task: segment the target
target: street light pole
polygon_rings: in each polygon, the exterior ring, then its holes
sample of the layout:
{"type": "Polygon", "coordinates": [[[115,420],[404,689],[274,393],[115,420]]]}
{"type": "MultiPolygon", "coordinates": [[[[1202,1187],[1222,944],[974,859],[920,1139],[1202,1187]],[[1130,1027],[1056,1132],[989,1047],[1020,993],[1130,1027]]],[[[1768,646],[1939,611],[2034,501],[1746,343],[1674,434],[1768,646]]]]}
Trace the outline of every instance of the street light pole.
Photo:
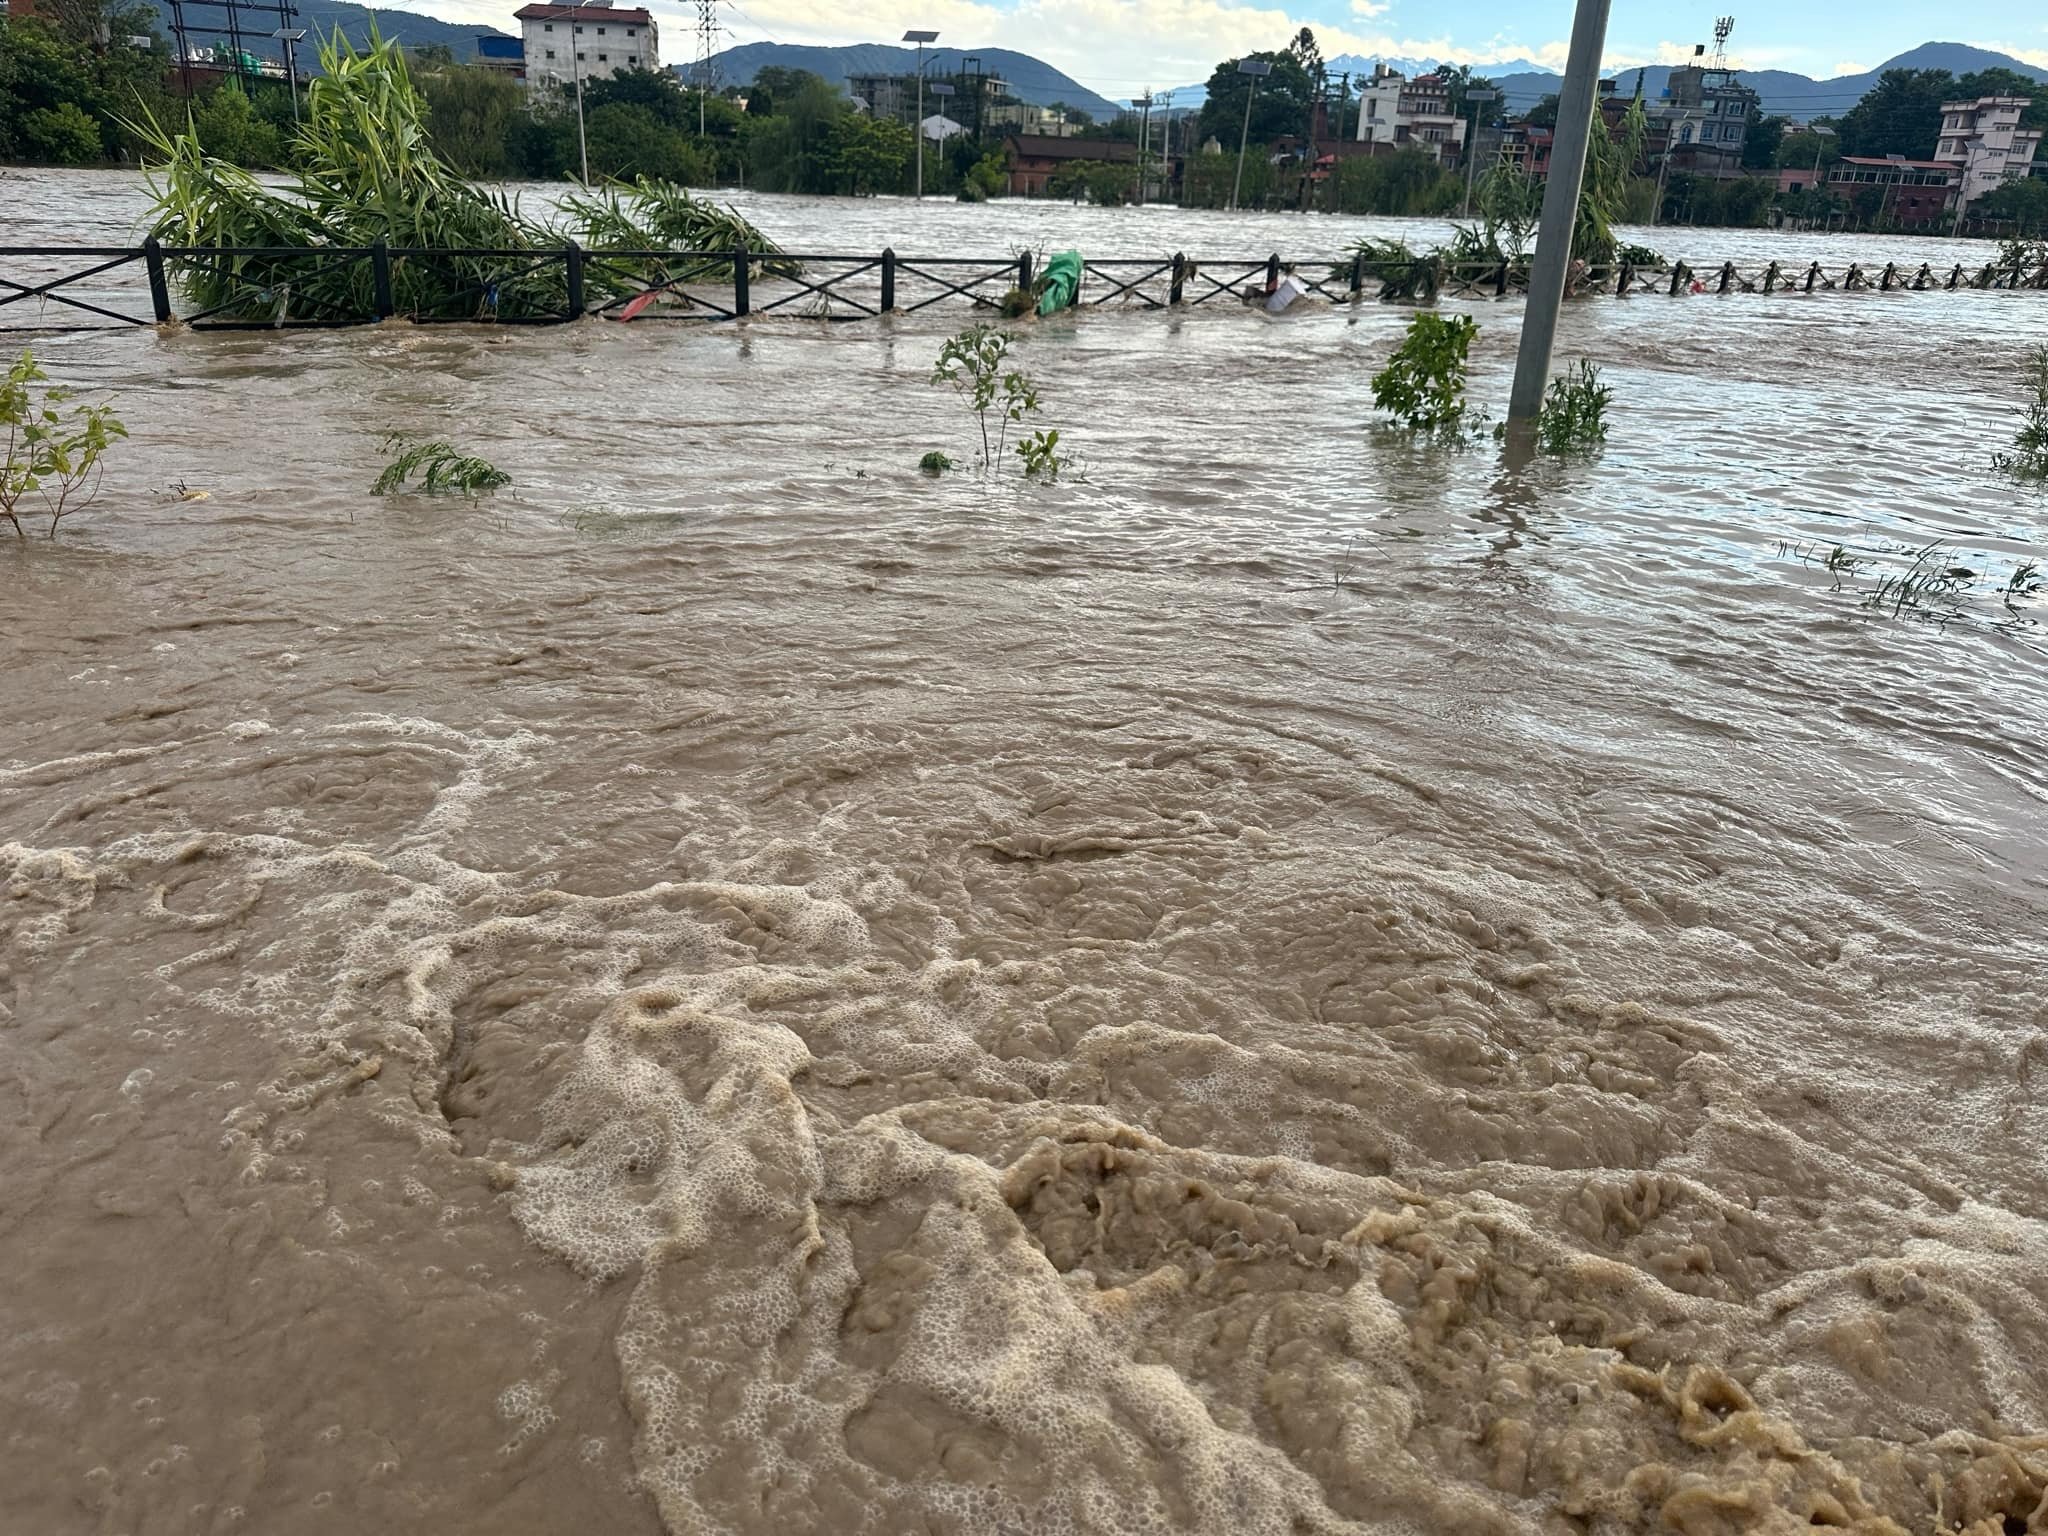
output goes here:
{"type": "Polygon", "coordinates": [[[1476,169],[1479,105],[1496,100],[1499,92],[1486,88],[1467,90],[1466,101],[1473,105],[1471,132],[1465,147],[1467,163],[1467,178],[1461,218],[1469,218],[1476,169]]]}
{"type": "Polygon", "coordinates": [[[1252,107],[1255,100],[1258,80],[1271,74],[1273,65],[1268,61],[1240,59],[1236,65],[1237,73],[1250,77],[1250,90],[1248,94],[1230,206],[1233,211],[1237,210],[1252,107]]]}
{"type": "Polygon", "coordinates": [[[583,91],[580,68],[581,59],[580,46],[577,42],[576,34],[579,29],[572,18],[571,25],[571,37],[572,69],[577,110],[582,184],[588,189],[590,179],[589,174],[583,91]]]}
{"type": "Polygon", "coordinates": [[[273,32],[273,37],[281,41],[288,75],[288,88],[291,94],[295,127],[300,123],[300,105],[297,91],[296,74],[296,44],[306,36],[305,29],[280,28],[273,32]]]}
{"type": "Polygon", "coordinates": [[[907,30],[902,41],[915,43],[917,49],[916,78],[917,83],[916,100],[915,163],[916,197],[922,199],[924,188],[922,171],[923,155],[922,109],[923,95],[923,49],[926,44],[936,41],[939,32],[930,30],[907,30]]]}
{"type": "Polygon", "coordinates": [[[1547,386],[1556,326],[1570,266],[1573,229],[1582,188],[1589,141],[1596,115],[1597,91],[1611,0],[1578,0],[1566,71],[1561,91],[1553,146],[1521,334],[1508,417],[1510,431],[1529,428],[1540,411],[1547,386]]]}

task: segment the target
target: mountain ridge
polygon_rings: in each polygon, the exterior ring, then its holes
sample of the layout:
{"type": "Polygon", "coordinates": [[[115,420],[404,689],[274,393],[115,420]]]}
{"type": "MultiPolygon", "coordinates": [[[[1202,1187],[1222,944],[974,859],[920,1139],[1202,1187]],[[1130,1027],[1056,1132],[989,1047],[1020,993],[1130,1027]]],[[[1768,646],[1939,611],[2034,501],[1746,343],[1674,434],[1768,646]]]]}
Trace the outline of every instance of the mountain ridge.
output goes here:
{"type": "MultiPolygon", "coordinates": [[[[916,68],[916,50],[891,44],[815,45],[758,42],[738,45],[713,55],[710,63],[719,84],[750,85],[761,67],[803,68],[842,88],[848,76],[866,74],[909,74],[916,68]]],[[[977,58],[985,72],[1001,77],[1021,100],[1041,107],[1061,101],[1099,118],[1113,116],[1122,108],[1032,55],[1001,48],[962,49],[947,47],[926,47],[924,54],[927,78],[959,70],[962,58],[977,58]]]]}

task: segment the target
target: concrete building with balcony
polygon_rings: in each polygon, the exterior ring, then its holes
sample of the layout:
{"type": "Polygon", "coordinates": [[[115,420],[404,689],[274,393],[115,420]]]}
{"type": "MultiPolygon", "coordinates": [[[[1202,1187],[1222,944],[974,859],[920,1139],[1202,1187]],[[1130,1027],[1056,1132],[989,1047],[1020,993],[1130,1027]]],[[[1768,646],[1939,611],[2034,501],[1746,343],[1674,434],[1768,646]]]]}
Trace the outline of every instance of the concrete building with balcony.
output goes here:
{"type": "Polygon", "coordinates": [[[1461,164],[1467,132],[1467,120],[1452,111],[1449,82],[1436,74],[1408,78],[1381,63],[1359,86],[1357,141],[1398,148],[1412,146],[1423,150],[1442,165],[1461,164]]]}
{"type": "Polygon", "coordinates": [[[2020,127],[2020,120],[2029,103],[2024,97],[1986,97],[1971,101],[1943,102],[1943,122],[1933,159],[1956,171],[1958,207],[1964,207],[2007,182],[2027,178],[2043,138],[2043,130],[2020,127]]]}
{"type": "Polygon", "coordinates": [[[542,89],[611,76],[634,69],[658,70],[657,24],[647,9],[614,7],[608,0],[588,0],[581,4],[528,4],[514,13],[520,23],[526,79],[531,88],[542,89]]]}

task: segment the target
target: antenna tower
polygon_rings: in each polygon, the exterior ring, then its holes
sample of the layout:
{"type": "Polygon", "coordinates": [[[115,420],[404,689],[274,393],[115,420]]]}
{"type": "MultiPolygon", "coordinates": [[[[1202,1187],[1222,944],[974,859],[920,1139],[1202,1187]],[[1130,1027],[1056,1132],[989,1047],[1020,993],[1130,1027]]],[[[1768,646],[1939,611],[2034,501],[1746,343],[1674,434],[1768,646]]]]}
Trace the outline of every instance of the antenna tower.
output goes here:
{"type": "Polygon", "coordinates": [[[694,74],[699,94],[699,137],[705,133],[705,103],[714,86],[713,54],[716,50],[716,38],[719,28],[717,18],[717,0],[697,0],[697,57],[694,74]]]}
{"type": "Polygon", "coordinates": [[[1714,37],[1715,41],[1711,67],[1721,71],[1727,67],[1726,62],[1725,44],[1733,29],[1736,20],[1731,16],[1724,16],[1717,19],[1714,26],[1714,37]]]}

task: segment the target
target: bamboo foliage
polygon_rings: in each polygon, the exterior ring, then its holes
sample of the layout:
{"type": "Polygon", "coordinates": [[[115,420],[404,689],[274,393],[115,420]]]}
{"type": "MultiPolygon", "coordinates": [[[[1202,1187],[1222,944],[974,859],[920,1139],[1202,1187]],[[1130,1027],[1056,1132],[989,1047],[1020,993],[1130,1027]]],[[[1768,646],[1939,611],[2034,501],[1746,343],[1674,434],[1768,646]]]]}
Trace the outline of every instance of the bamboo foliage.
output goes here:
{"type": "MultiPolygon", "coordinates": [[[[274,188],[207,152],[190,118],[177,130],[148,117],[136,130],[151,150],[148,173],[155,204],[150,233],[165,246],[220,252],[174,258],[171,268],[189,300],[219,319],[357,319],[375,311],[374,275],[369,260],[328,254],[377,244],[427,253],[391,259],[394,311],[419,319],[522,318],[563,313],[568,302],[566,265],[554,256],[573,238],[598,248],[645,250],[687,248],[777,250],[736,212],[694,199],[683,188],[651,180],[565,201],[565,223],[531,218],[510,198],[486,192],[457,174],[437,153],[427,130],[427,105],[409,75],[401,47],[374,32],[360,53],[337,32],[321,48],[322,73],[307,86],[307,114],[293,144],[296,168],[283,188],[274,188]],[[283,249],[287,254],[248,254],[249,248],[283,249]]],[[[628,261],[590,267],[585,284],[598,300],[678,276],[657,261],[628,261]]]]}

